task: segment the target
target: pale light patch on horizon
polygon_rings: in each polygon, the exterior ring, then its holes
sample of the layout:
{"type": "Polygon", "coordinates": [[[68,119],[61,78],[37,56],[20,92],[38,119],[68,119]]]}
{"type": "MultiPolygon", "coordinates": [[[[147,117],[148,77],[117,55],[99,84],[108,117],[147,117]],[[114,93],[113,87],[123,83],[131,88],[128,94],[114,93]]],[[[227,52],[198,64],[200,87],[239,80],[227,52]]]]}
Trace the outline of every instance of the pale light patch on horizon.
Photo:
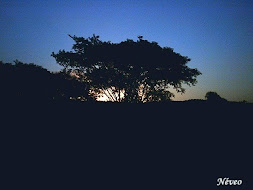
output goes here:
{"type": "MultiPolygon", "coordinates": [[[[183,101],[191,98],[187,97],[187,96],[186,92],[185,94],[177,93],[175,89],[171,88],[170,90],[173,94],[174,92],[175,97],[172,97],[172,101],[183,101]]],[[[105,102],[110,101],[108,97],[104,94],[102,94],[95,100],[99,101],[103,101],[105,102]]],[[[121,94],[121,98],[122,97],[124,96],[123,91],[121,94]]]]}
{"type": "Polygon", "coordinates": [[[109,101],[108,97],[107,96],[103,94],[104,95],[102,95],[95,100],[99,101],[103,101],[105,102],[109,101]]]}
{"type": "MultiPolygon", "coordinates": [[[[105,101],[103,102],[111,101],[115,101],[117,102],[119,97],[118,94],[119,93],[114,93],[112,89],[108,88],[106,92],[105,90],[105,93],[102,93],[102,91],[96,99],[98,101],[105,101]],[[113,100],[110,98],[108,97],[112,97],[115,99],[113,100]]],[[[124,99],[124,90],[121,90],[120,94],[120,98],[121,100],[124,99]]]]}

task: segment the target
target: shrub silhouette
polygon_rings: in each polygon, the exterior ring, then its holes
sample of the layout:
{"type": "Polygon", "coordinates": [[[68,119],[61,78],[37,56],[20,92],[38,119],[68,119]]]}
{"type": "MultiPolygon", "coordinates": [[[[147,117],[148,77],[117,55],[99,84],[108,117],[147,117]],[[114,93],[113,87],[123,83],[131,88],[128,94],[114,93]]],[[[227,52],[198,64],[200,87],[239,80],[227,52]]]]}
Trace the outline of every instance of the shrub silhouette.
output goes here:
{"type": "Polygon", "coordinates": [[[208,102],[219,103],[223,102],[227,102],[227,100],[221,97],[215,92],[210,91],[206,93],[205,97],[208,102]]]}

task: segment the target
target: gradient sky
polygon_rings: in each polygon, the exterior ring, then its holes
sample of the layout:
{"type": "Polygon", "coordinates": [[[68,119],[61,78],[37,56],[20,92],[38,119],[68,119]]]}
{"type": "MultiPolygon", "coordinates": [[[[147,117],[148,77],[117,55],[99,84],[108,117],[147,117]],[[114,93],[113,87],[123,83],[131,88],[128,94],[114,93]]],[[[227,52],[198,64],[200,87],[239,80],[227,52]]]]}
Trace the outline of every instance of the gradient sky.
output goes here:
{"type": "Polygon", "coordinates": [[[232,101],[245,101],[253,102],[253,0],[247,0],[181,0],[76,0],[0,0],[0,61],[11,62],[16,59],[25,62],[41,65],[51,71],[56,71],[60,69],[51,56],[52,51],[56,52],[60,49],[70,50],[73,44],[72,39],[66,34],[88,37],[94,33],[100,36],[102,40],[115,42],[120,42],[127,39],[137,40],[137,35],[143,35],[145,40],[156,41],[162,47],[167,46],[172,47],[177,52],[192,59],[188,66],[192,68],[197,68],[203,73],[198,78],[198,84],[193,87],[187,87],[184,95],[177,94],[175,100],[203,99],[207,91],[215,91],[222,97],[232,101]]]}

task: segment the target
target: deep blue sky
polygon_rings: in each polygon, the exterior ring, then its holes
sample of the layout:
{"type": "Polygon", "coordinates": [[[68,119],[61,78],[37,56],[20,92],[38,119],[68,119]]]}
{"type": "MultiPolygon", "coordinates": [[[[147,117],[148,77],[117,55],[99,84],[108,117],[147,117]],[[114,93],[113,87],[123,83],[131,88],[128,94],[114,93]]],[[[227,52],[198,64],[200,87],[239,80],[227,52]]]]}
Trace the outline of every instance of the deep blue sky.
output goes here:
{"type": "Polygon", "coordinates": [[[88,37],[94,33],[100,36],[102,40],[116,42],[120,42],[128,38],[136,40],[138,35],[142,35],[146,40],[158,42],[162,46],[172,47],[177,52],[192,59],[188,66],[194,68],[198,68],[203,74],[198,77],[198,84],[194,87],[187,88],[185,95],[176,95],[176,100],[195,99],[203,99],[207,91],[215,91],[221,96],[229,100],[237,101],[246,100],[253,103],[253,0],[247,0],[181,0],[103,0],[0,0],[0,61],[11,62],[16,59],[25,62],[38,64],[52,71],[60,69],[50,54],[61,49],[70,50],[74,42],[66,34],[88,37]]]}

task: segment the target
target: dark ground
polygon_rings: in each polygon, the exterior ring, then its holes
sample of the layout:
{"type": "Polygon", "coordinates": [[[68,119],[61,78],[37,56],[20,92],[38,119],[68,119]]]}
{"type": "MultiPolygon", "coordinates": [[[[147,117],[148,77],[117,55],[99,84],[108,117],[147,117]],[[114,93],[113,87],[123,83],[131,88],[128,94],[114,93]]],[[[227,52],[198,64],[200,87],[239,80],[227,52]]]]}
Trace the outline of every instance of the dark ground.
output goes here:
{"type": "Polygon", "coordinates": [[[64,102],[2,102],[1,127],[1,150],[4,176],[3,180],[11,179],[8,188],[12,189],[13,180],[22,187],[34,189],[41,188],[57,189],[61,186],[71,189],[133,189],[170,189],[174,190],[199,189],[203,190],[208,189],[252,189],[252,127],[250,123],[252,112],[252,104],[235,103],[223,104],[208,104],[204,102],[182,102],[139,104],[88,103],[64,102]],[[232,179],[243,179],[243,185],[238,187],[216,187],[218,177],[228,177],[232,179]]]}

